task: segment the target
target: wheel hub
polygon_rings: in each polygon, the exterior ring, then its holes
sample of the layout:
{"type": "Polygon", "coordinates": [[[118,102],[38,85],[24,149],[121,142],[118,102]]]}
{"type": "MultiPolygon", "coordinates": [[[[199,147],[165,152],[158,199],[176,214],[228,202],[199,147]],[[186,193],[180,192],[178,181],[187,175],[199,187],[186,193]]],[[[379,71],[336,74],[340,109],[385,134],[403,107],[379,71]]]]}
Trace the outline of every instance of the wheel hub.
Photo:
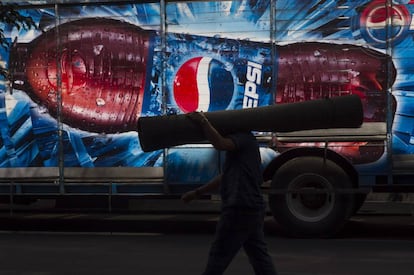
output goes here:
{"type": "Polygon", "coordinates": [[[301,174],[289,183],[287,196],[286,194],[287,205],[291,213],[298,219],[308,222],[317,222],[327,217],[334,207],[335,197],[332,184],[324,177],[318,174],[301,174]]]}

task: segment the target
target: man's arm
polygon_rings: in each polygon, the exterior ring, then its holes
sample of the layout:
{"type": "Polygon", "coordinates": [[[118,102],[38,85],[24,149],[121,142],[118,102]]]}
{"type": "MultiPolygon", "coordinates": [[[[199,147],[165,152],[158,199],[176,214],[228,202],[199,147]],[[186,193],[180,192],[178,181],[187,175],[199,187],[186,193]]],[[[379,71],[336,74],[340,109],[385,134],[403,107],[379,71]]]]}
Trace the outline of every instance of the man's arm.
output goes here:
{"type": "Polygon", "coordinates": [[[231,138],[224,137],[217,131],[204,114],[203,112],[192,112],[194,113],[189,113],[187,116],[193,121],[199,124],[203,131],[206,137],[214,147],[215,148],[219,150],[231,151],[236,149],[236,145],[231,138]]]}
{"type": "Polygon", "coordinates": [[[181,200],[182,200],[186,203],[190,202],[198,198],[202,195],[217,190],[221,182],[221,175],[218,175],[218,176],[212,179],[211,181],[204,185],[194,190],[187,192],[186,193],[182,195],[181,200]]]}

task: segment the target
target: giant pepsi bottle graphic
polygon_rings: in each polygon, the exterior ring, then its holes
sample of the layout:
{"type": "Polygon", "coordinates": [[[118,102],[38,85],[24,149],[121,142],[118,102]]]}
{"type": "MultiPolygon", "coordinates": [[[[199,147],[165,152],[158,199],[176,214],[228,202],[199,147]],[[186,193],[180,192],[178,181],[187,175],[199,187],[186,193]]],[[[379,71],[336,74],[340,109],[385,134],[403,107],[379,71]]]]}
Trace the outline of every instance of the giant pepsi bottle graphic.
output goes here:
{"type": "Polygon", "coordinates": [[[37,103],[46,107],[52,116],[57,117],[60,103],[62,121],[72,127],[87,131],[111,133],[135,131],[139,116],[181,113],[257,107],[277,103],[293,102],[349,94],[359,94],[365,103],[364,114],[366,121],[384,121],[386,104],[377,98],[386,99],[386,92],[395,77],[395,70],[387,55],[355,45],[318,43],[297,43],[275,47],[274,52],[271,44],[240,40],[171,33],[166,34],[166,48],[162,50],[161,39],[156,31],[143,29],[137,26],[117,20],[102,18],[88,18],[62,24],[44,33],[29,43],[16,43],[11,50],[9,68],[13,76],[13,88],[24,90],[37,103]],[[162,89],[165,83],[166,95],[162,89]]]}

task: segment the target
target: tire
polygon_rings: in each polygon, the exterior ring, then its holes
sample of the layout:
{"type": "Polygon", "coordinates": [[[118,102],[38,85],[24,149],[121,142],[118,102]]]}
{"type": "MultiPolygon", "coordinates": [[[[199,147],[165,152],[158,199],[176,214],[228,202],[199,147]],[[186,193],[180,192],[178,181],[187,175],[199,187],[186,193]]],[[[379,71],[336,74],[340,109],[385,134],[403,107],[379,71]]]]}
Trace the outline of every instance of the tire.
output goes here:
{"type": "Polygon", "coordinates": [[[269,199],[269,205],[274,217],[286,234],[295,237],[328,237],[337,233],[352,214],[355,206],[354,200],[355,196],[344,193],[334,193],[335,189],[352,188],[352,183],[349,177],[343,169],[333,162],[319,157],[310,156],[308,157],[298,157],[290,160],[284,164],[276,171],[271,184],[272,191],[277,191],[270,194],[269,199]],[[309,193],[315,190],[319,192],[309,193]]]}

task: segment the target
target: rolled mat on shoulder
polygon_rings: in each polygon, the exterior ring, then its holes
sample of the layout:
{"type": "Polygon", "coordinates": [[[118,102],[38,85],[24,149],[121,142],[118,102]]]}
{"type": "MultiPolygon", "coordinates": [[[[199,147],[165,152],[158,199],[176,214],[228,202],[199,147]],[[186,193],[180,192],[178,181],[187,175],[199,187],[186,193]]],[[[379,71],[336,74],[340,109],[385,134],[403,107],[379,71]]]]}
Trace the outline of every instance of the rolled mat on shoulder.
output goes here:
{"type": "MultiPolygon", "coordinates": [[[[363,121],[363,110],[361,101],[359,97],[355,95],[349,95],[325,99],[321,99],[295,103],[283,104],[246,109],[209,112],[204,113],[213,126],[223,135],[243,131],[280,132],[288,132],[302,130],[337,128],[357,128],[361,126],[363,121]]],[[[196,143],[206,140],[203,132],[199,125],[192,121],[184,114],[178,115],[146,117],[141,117],[138,121],[138,134],[140,143],[143,151],[147,152],[178,145],[196,143]]]]}

